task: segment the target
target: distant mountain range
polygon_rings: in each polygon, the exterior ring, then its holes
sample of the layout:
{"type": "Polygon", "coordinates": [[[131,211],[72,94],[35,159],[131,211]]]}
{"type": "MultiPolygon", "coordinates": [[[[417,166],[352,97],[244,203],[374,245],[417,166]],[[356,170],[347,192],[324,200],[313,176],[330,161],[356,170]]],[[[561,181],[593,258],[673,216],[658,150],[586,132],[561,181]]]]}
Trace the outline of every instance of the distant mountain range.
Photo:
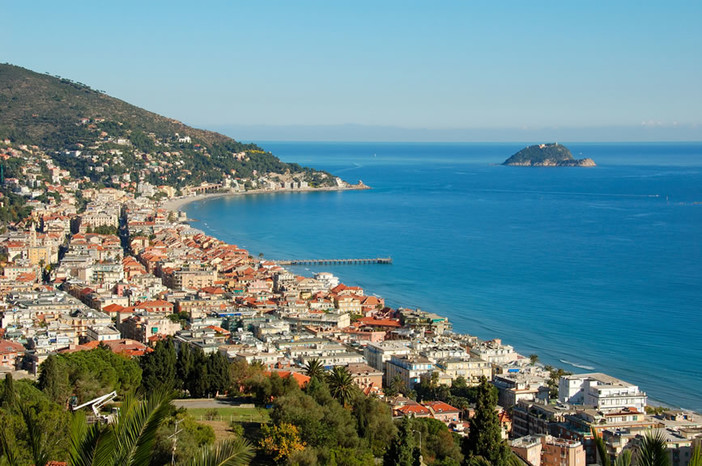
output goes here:
{"type": "Polygon", "coordinates": [[[97,91],[84,84],[55,76],[37,73],[17,66],[0,63],[0,141],[7,140],[17,143],[37,146],[48,153],[59,165],[71,170],[74,176],[81,177],[85,176],[108,185],[126,172],[139,176],[140,180],[175,186],[191,185],[203,182],[221,182],[224,177],[251,179],[267,174],[279,174],[287,180],[307,181],[311,186],[334,185],[334,177],[326,173],[285,163],[255,144],[245,144],[218,133],[190,127],[179,121],[153,113],[97,91]]]}
{"type": "Polygon", "coordinates": [[[363,125],[355,124],[303,125],[256,125],[216,123],[205,125],[211,129],[249,141],[281,141],[398,142],[488,142],[525,143],[549,140],[576,142],[629,142],[702,141],[702,125],[654,125],[642,124],[626,126],[601,126],[577,127],[561,126],[557,127],[541,126],[524,128],[518,127],[487,127],[435,128],[363,125]]]}

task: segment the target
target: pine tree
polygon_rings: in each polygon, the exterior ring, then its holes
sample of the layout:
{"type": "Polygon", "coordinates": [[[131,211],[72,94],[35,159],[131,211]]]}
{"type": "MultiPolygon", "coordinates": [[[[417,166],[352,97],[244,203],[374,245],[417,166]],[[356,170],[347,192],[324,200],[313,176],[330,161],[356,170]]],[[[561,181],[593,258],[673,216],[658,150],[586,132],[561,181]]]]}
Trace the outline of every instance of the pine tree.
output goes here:
{"type": "Polygon", "coordinates": [[[2,397],[2,407],[11,407],[15,405],[16,395],[13,378],[11,373],[7,373],[5,377],[3,390],[2,397]]]}
{"type": "Polygon", "coordinates": [[[176,352],[172,340],[158,341],[153,352],[145,354],[141,359],[142,375],[142,386],[146,393],[152,393],[160,390],[169,393],[175,389],[176,385],[176,352]]]}
{"type": "Polygon", "coordinates": [[[468,438],[464,441],[463,448],[466,463],[470,464],[479,457],[485,460],[493,466],[505,466],[511,453],[509,447],[501,438],[501,429],[496,410],[497,402],[497,394],[495,388],[488,382],[486,378],[482,377],[479,387],[474,417],[470,421],[470,429],[468,438]]]}
{"type": "Polygon", "coordinates": [[[57,355],[51,355],[40,365],[39,387],[48,397],[49,399],[54,400],[60,404],[64,404],[70,394],[71,388],[68,373],[68,369],[60,363],[57,355]]]}
{"type": "Polygon", "coordinates": [[[180,388],[187,390],[187,386],[191,371],[193,370],[193,359],[191,346],[187,344],[181,344],[179,348],[176,366],[176,375],[178,380],[177,385],[180,388]]]}
{"type": "Polygon", "coordinates": [[[214,396],[218,393],[223,392],[229,389],[231,382],[231,377],[229,369],[229,363],[225,355],[219,352],[214,352],[207,358],[207,368],[208,384],[206,391],[208,395],[214,396]]]}
{"type": "Polygon", "coordinates": [[[208,359],[203,350],[199,348],[195,348],[192,352],[192,367],[185,382],[186,388],[192,397],[197,398],[203,397],[207,394],[208,382],[208,372],[207,361],[208,359]]]}
{"type": "Polygon", "coordinates": [[[421,464],[420,459],[420,453],[419,448],[415,445],[412,422],[409,418],[403,418],[399,423],[397,432],[386,452],[383,459],[384,466],[418,466],[421,464]]]}

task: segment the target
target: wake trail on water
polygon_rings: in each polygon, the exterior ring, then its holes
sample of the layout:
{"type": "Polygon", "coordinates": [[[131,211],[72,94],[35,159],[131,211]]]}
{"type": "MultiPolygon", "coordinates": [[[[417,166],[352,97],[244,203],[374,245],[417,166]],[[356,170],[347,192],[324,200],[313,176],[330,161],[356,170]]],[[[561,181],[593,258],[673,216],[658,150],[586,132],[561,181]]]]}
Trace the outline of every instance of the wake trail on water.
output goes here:
{"type": "Polygon", "coordinates": [[[511,190],[487,189],[485,190],[475,190],[475,192],[507,193],[526,194],[566,195],[568,196],[572,195],[581,196],[604,197],[614,197],[637,198],[659,198],[660,194],[637,194],[615,193],[605,193],[583,192],[572,192],[550,191],[511,190]]]}
{"type": "Polygon", "coordinates": [[[559,359],[559,361],[565,364],[567,364],[571,366],[587,370],[595,370],[595,367],[577,363],[562,359],[559,359]]]}
{"type": "Polygon", "coordinates": [[[354,163],[354,166],[340,169],[334,170],[335,173],[342,173],[350,171],[357,170],[364,167],[363,166],[363,165],[356,163],[354,163]]]}

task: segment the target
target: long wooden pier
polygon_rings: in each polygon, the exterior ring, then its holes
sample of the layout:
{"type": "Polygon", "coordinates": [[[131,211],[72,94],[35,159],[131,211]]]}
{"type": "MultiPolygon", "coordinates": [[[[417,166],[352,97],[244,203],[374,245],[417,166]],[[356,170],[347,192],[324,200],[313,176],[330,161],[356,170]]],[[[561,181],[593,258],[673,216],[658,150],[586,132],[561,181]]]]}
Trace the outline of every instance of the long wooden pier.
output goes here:
{"type": "Polygon", "coordinates": [[[363,258],[341,259],[308,259],[286,260],[277,260],[276,262],[281,265],[342,265],[365,264],[392,264],[392,258],[388,257],[384,258],[363,258]]]}

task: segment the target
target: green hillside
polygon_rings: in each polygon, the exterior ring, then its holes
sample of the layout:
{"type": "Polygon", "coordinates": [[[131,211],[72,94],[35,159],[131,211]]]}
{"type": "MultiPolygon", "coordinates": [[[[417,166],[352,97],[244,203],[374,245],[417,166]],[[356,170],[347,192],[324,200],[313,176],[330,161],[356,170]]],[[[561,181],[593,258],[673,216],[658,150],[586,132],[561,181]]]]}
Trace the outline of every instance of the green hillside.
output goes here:
{"type": "Polygon", "coordinates": [[[118,177],[127,173],[137,175],[141,181],[178,186],[198,184],[203,181],[220,182],[225,177],[253,179],[257,176],[273,173],[285,175],[299,181],[308,181],[312,186],[333,184],[333,177],[325,173],[282,162],[277,158],[254,144],[244,144],[218,133],[192,128],[180,122],[142,109],[92,89],[84,84],[6,64],[0,64],[0,140],[8,139],[15,143],[38,146],[77,177],[87,176],[94,181],[109,185],[118,177]]]}

